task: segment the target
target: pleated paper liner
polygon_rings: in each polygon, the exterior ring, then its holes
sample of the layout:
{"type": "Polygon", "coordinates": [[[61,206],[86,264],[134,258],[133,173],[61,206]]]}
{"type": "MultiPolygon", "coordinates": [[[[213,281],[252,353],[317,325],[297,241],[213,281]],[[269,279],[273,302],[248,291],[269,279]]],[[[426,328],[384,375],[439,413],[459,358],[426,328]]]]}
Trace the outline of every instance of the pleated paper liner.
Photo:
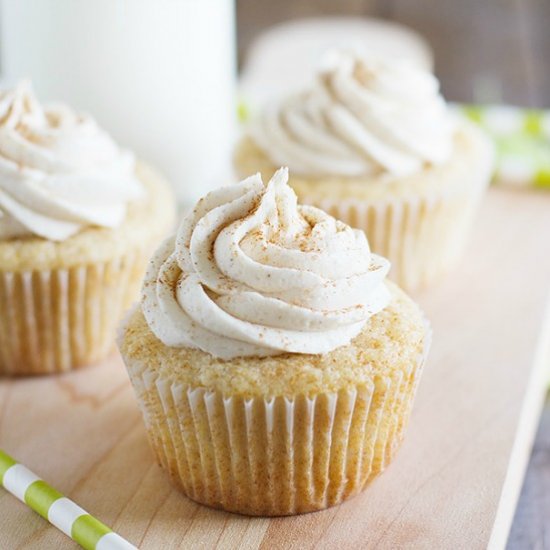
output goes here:
{"type": "Polygon", "coordinates": [[[146,253],[140,250],[137,250],[104,263],[98,263],[70,268],[38,271],[0,272],[0,375],[14,375],[43,374],[63,372],[98,361],[114,349],[116,328],[124,312],[136,299],[147,260],[146,253]]]}
{"type": "Polygon", "coordinates": [[[390,376],[376,376],[367,383],[348,390],[311,396],[242,398],[228,396],[202,388],[184,387],[169,378],[156,377],[152,369],[133,360],[127,365],[151,443],[159,462],[173,481],[189,498],[206,505],[244,514],[273,516],[303,513],[322,509],[335,505],[356,494],[387,467],[399,447],[408,421],[427,350],[414,363],[390,376]]]}
{"type": "Polygon", "coordinates": [[[335,199],[329,198],[317,199],[309,195],[300,196],[300,201],[320,208],[351,226],[365,231],[372,251],[385,257],[391,261],[392,267],[389,277],[406,290],[410,291],[426,286],[454,267],[462,255],[476,211],[483,193],[488,183],[488,179],[481,176],[472,188],[471,184],[458,192],[429,196],[417,196],[376,199],[365,201],[357,199],[335,199]]]}

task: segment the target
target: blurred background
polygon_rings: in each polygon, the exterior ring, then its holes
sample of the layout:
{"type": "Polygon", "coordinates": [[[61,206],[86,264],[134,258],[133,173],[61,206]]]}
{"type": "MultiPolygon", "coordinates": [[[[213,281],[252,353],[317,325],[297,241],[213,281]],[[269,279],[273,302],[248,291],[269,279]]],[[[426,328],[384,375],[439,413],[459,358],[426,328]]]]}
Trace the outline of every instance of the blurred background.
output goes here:
{"type": "Polygon", "coordinates": [[[410,27],[425,37],[435,53],[435,71],[441,81],[443,93],[449,101],[507,103],[529,107],[550,107],[550,71],[548,67],[550,52],[550,1],[546,0],[288,0],[237,0],[238,49],[241,66],[248,47],[261,32],[272,25],[300,18],[335,16],[356,16],[380,18],[410,27]]]}
{"type": "MultiPolygon", "coordinates": [[[[175,187],[180,204],[191,205],[203,192],[228,179],[235,132],[235,68],[240,68],[239,102],[251,116],[269,97],[307,85],[324,53],[332,45],[411,59],[439,77],[445,99],[475,107],[510,105],[533,109],[550,107],[550,72],[546,63],[550,52],[550,0],[256,0],[152,1],[73,0],[0,0],[3,15],[0,19],[0,77],[7,86],[29,75],[41,100],[60,100],[89,112],[119,141],[162,168],[175,187]]],[[[500,110],[475,112],[476,119],[494,136],[499,153],[498,179],[528,186],[534,184],[550,187],[550,113],[500,110]]]]}

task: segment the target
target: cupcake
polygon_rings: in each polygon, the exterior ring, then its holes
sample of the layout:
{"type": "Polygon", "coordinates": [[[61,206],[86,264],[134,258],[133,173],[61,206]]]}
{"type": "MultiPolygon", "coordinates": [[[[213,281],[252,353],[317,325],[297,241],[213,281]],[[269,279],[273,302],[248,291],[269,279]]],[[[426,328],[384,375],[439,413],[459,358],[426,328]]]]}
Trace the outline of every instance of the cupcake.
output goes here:
{"type": "Polygon", "coordinates": [[[63,105],[40,105],[27,82],[0,93],[0,375],[39,374],[60,372],[98,361],[114,349],[114,334],[122,314],[137,297],[148,258],[153,250],[171,229],[173,214],[172,198],[166,184],[152,169],[135,161],[132,154],[120,148],[89,116],[78,113],[63,105]]]}
{"type": "Polygon", "coordinates": [[[142,302],[131,311],[120,331],[119,346],[133,385],[153,450],[174,484],[193,500],[212,507],[250,515],[289,515],[324,509],[355,495],[388,466],[403,439],[426,354],[430,334],[421,311],[398,287],[385,281],[390,262],[370,252],[366,236],[313,206],[297,206],[297,196],[287,184],[288,171],[281,168],[265,186],[259,174],[207,194],[184,219],[175,238],[167,239],[151,259],[142,290],[142,302]]]}
{"type": "Polygon", "coordinates": [[[264,175],[272,173],[276,166],[287,165],[292,173],[290,182],[301,202],[318,206],[350,225],[365,230],[373,251],[391,259],[393,278],[402,286],[411,290],[427,284],[452,267],[460,257],[475,211],[492,174],[493,150],[491,143],[477,127],[450,112],[439,92],[438,82],[432,74],[403,62],[364,58],[341,52],[329,59],[310,89],[269,106],[252,122],[250,130],[238,145],[235,156],[236,169],[241,175],[260,170],[264,175]]]}

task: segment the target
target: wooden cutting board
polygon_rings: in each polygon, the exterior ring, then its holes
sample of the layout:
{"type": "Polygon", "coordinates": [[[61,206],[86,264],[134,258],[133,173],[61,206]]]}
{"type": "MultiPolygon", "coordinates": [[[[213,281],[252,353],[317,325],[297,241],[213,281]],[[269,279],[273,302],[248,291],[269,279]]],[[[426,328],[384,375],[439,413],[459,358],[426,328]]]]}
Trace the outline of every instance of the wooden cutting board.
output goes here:
{"type": "MultiPolygon", "coordinates": [[[[131,388],[120,360],[115,356],[104,364],[59,377],[0,381],[0,446],[142,549],[199,548],[371,548],[460,549],[503,548],[507,536],[546,388],[550,326],[547,306],[550,287],[550,194],[491,189],[480,214],[470,246],[460,267],[439,284],[417,297],[433,324],[434,341],[405,443],[390,469],[359,496],[337,508],[298,517],[269,519],[236,516],[199,506],[172,489],[150,452],[131,388]]],[[[72,548],[76,545],[0,488],[0,549],[25,549],[72,548]]]]}

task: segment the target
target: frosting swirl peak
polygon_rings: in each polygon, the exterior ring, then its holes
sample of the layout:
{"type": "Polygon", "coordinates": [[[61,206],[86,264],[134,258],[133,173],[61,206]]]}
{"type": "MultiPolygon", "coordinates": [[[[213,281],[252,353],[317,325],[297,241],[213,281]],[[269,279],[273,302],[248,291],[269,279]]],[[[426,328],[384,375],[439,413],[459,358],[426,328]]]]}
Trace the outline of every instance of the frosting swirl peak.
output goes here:
{"type": "Polygon", "coordinates": [[[366,58],[342,52],[333,55],[319,73],[311,88],[267,107],[251,129],[252,138],[275,165],[288,165],[291,171],[305,175],[320,176],[356,176],[388,173],[397,176],[405,176],[420,170],[426,165],[443,163],[451,156],[453,124],[440,91],[438,81],[433,75],[403,61],[366,58]]]}
{"type": "Polygon", "coordinates": [[[151,330],[166,346],[198,348],[224,360],[240,356],[264,356],[285,353],[325,353],[350,342],[361,330],[368,319],[388,304],[390,295],[383,281],[389,269],[389,261],[371,253],[364,233],[353,229],[313,206],[297,206],[296,196],[287,183],[289,171],[280,168],[266,186],[258,173],[236,185],[218,189],[206,195],[184,219],[175,239],[166,240],[151,260],[143,287],[142,310],[151,330]]]}
{"type": "Polygon", "coordinates": [[[0,92],[0,239],[30,235],[34,235],[55,241],[64,240],[87,226],[116,227],[124,220],[127,203],[140,197],[144,191],[134,174],[134,159],[132,154],[119,148],[110,137],[88,116],[76,113],[64,105],[40,105],[27,82],[22,82],[13,89],[0,92]]]}

